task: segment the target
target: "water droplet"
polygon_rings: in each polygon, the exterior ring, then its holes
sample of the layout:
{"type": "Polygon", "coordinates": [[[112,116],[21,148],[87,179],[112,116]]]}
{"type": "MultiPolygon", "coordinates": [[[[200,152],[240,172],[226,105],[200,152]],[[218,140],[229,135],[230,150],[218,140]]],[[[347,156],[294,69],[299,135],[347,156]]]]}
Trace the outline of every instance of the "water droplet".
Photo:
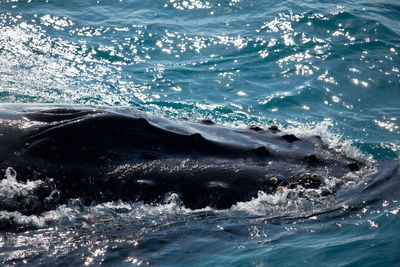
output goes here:
{"type": "Polygon", "coordinates": [[[5,174],[6,178],[16,180],[17,174],[17,173],[12,167],[8,167],[5,172],[5,174]]]}

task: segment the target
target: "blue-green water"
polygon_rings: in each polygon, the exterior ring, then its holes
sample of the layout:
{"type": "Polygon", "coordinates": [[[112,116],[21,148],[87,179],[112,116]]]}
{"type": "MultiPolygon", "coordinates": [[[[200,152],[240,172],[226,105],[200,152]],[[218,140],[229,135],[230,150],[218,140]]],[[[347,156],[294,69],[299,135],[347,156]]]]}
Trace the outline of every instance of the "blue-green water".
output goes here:
{"type": "MultiPolygon", "coordinates": [[[[273,122],[288,131],[305,135],[320,134],[329,145],[373,164],[377,160],[396,160],[400,153],[400,4],[394,0],[370,1],[286,1],[223,0],[73,1],[0,1],[0,103],[65,103],[139,107],[151,113],[192,119],[207,118],[228,126],[245,128],[250,124],[267,125],[273,122]]],[[[294,265],[329,266],[395,266],[400,264],[400,194],[395,194],[376,202],[360,201],[358,207],[349,208],[344,200],[281,195],[270,196],[261,193],[258,198],[222,211],[209,209],[192,211],[173,203],[156,206],[133,203],[116,202],[84,206],[77,200],[40,215],[25,216],[0,210],[0,217],[15,226],[0,233],[0,260],[1,264],[36,265],[165,265],[290,266],[294,265]]],[[[350,188],[362,185],[365,181],[355,178],[347,183],[350,188]]],[[[0,198],[3,202],[9,193],[2,182],[0,198]]],[[[18,189],[30,192],[26,185],[18,189]]]]}

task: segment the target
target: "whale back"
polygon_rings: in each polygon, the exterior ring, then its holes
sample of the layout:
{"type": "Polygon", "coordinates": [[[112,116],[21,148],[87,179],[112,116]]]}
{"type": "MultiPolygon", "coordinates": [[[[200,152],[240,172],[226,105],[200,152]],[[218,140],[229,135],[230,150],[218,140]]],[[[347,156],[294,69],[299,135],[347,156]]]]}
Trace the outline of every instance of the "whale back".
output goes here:
{"type": "Polygon", "coordinates": [[[314,188],[318,188],[327,176],[340,178],[363,167],[363,163],[329,149],[318,137],[300,137],[282,132],[275,128],[264,130],[259,127],[251,127],[247,129],[233,129],[217,125],[209,121],[192,122],[155,116],[136,109],[124,110],[111,110],[103,108],[86,108],[71,106],[37,107],[3,106],[0,112],[0,150],[0,168],[4,173],[10,166],[15,170],[19,181],[36,180],[51,181],[52,185],[45,190],[58,190],[60,203],[71,198],[81,197],[89,204],[93,201],[107,201],[119,199],[134,201],[159,202],[172,194],[176,194],[188,208],[198,208],[212,206],[218,208],[228,208],[239,201],[247,201],[256,196],[260,190],[271,194],[281,186],[314,188]]]}

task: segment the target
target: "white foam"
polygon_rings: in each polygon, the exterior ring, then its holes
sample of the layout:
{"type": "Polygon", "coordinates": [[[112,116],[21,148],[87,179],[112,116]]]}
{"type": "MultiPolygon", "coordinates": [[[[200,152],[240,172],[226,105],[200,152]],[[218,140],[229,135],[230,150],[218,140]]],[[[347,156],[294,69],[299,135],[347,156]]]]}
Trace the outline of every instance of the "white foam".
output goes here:
{"type": "Polygon", "coordinates": [[[12,168],[10,167],[5,170],[5,178],[0,181],[0,206],[9,209],[13,209],[35,205],[38,200],[34,193],[37,188],[43,184],[43,181],[40,180],[23,182],[18,182],[16,178],[18,173],[12,168]]]}
{"type": "Polygon", "coordinates": [[[166,219],[181,215],[185,215],[196,214],[204,212],[217,212],[209,207],[197,210],[192,210],[184,207],[181,201],[176,194],[172,194],[163,204],[152,205],[141,202],[131,202],[115,201],[85,206],[81,199],[72,199],[67,204],[59,205],[56,209],[44,212],[37,215],[25,215],[17,211],[10,212],[8,211],[0,211],[0,227],[10,225],[34,228],[39,228],[53,226],[71,226],[89,223],[106,223],[115,221],[122,222],[126,221],[130,222],[133,220],[138,223],[151,220],[153,224],[161,223],[166,219]]]}
{"type": "Polygon", "coordinates": [[[325,187],[317,189],[306,189],[301,186],[294,188],[282,188],[273,194],[268,194],[262,191],[259,191],[257,196],[250,201],[246,202],[239,202],[232,207],[232,210],[239,211],[244,211],[250,214],[257,215],[267,215],[272,217],[281,216],[287,216],[294,215],[298,216],[304,214],[311,214],[315,212],[320,211],[330,205],[332,196],[322,196],[323,191],[329,191],[329,187],[325,187]]]}
{"type": "Polygon", "coordinates": [[[297,136],[313,136],[317,135],[321,137],[322,141],[326,144],[332,149],[339,153],[341,153],[351,158],[353,158],[363,162],[367,165],[375,165],[375,161],[374,161],[372,156],[367,154],[363,153],[353,145],[353,141],[347,140],[341,135],[333,132],[332,129],[335,126],[333,121],[329,118],[325,118],[322,122],[302,123],[294,121],[288,121],[290,125],[282,129],[286,132],[291,133],[297,136]]]}

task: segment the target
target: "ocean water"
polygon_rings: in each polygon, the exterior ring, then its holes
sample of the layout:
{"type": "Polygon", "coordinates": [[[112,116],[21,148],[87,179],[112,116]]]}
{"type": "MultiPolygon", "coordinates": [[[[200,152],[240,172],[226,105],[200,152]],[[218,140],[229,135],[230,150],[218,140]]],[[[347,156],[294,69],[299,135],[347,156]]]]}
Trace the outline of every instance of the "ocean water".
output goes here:
{"type": "MultiPolygon", "coordinates": [[[[266,126],[273,122],[288,132],[306,136],[317,134],[332,148],[368,163],[372,173],[378,164],[393,164],[400,155],[400,6],[397,0],[362,1],[286,0],[282,1],[248,0],[103,0],[38,1],[0,0],[0,103],[43,103],[74,104],[140,108],[150,113],[176,118],[185,117],[194,120],[207,118],[228,127],[245,128],[251,124],[266,126]]],[[[129,266],[133,265],[270,266],[400,266],[400,208],[399,177],[388,181],[378,176],[347,177],[345,187],[333,196],[323,197],[313,191],[287,190],[271,195],[260,192],[258,197],[225,210],[205,209],[191,210],[184,207],[175,198],[164,204],[154,205],[118,201],[85,206],[79,198],[40,214],[25,215],[18,212],[0,211],[0,265],[96,265],[129,266]],[[378,178],[378,186],[371,191],[363,189],[378,178]]],[[[0,182],[0,203],[11,201],[16,193],[31,199],[35,182],[19,183],[9,171],[0,182]]]]}

